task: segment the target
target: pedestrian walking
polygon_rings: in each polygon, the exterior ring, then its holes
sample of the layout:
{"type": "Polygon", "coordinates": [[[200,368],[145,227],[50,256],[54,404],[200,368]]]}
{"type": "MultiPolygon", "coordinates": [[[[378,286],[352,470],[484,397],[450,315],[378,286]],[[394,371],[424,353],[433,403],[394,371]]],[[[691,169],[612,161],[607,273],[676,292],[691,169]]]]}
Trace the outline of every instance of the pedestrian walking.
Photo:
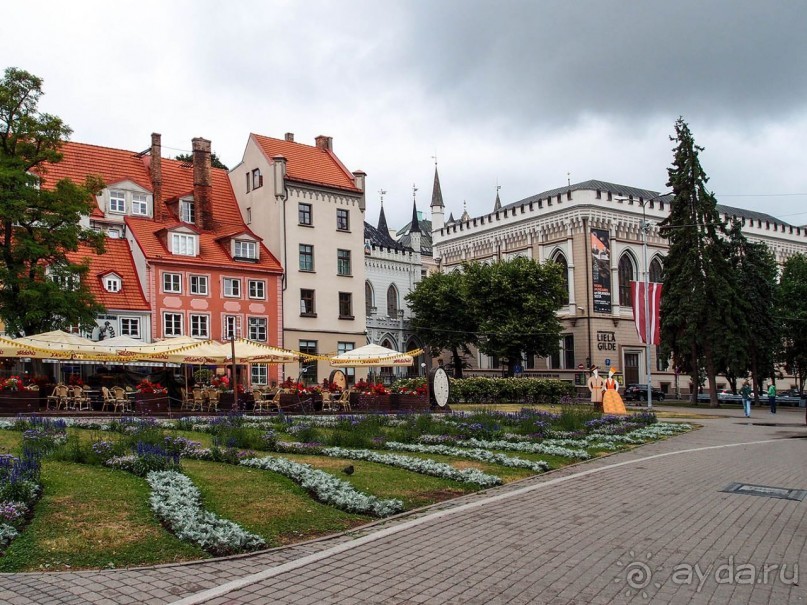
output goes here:
{"type": "Polygon", "coordinates": [[[750,417],[751,411],[751,402],[752,390],[748,381],[744,381],[744,382],[740,392],[742,399],[745,417],[750,417]]]}
{"type": "Polygon", "coordinates": [[[776,390],[775,383],[772,382],[767,391],[768,398],[770,407],[770,414],[776,414],[776,390]]]}

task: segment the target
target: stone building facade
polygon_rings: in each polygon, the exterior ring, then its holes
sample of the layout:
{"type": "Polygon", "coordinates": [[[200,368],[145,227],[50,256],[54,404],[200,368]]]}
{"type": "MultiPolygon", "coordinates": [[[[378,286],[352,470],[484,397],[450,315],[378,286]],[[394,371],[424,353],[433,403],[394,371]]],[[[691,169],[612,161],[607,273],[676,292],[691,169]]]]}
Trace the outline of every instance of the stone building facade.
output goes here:
{"type": "MultiPolygon", "coordinates": [[[[566,267],[568,300],[559,314],[563,327],[558,354],[547,358],[525,358],[522,365],[525,375],[569,379],[584,388],[587,368],[593,365],[614,367],[621,373],[624,383],[646,383],[646,347],[639,337],[635,326],[629,293],[631,280],[644,280],[644,271],[649,271],[650,281],[659,281],[668,242],[660,236],[658,224],[669,215],[670,196],[639,188],[592,180],[544,192],[498,208],[489,214],[474,218],[464,214],[460,221],[446,220],[444,204],[432,204],[433,256],[442,271],[457,270],[464,261],[492,262],[522,255],[542,262],[553,259],[566,267]],[[644,220],[648,221],[646,266],[644,261],[642,226],[644,220]]],[[[718,205],[718,210],[724,220],[740,219],[748,240],[767,243],[780,264],[794,253],[807,252],[807,228],[790,225],[766,214],[718,205]]],[[[650,363],[652,383],[667,393],[687,394],[691,387],[686,376],[680,377],[652,346],[650,363]]],[[[469,361],[469,374],[501,375],[502,369],[498,360],[477,352],[469,361]]],[[[786,376],[779,386],[788,389],[791,385],[786,376]]]]}

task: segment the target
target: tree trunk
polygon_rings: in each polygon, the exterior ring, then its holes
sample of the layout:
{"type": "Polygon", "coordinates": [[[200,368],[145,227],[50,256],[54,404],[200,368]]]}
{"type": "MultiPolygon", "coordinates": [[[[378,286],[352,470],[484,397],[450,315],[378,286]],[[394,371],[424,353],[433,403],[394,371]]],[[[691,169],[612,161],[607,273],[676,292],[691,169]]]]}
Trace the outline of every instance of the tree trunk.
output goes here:
{"type": "Polygon", "coordinates": [[[452,348],[452,355],[454,370],[454,378],[459,379],[463,379],[463,364],[462,359],[457,348],[452,348]]]}
{"type": "Polygon", "coordinates": [[[691,357],[690,361],[691,367],[691,382],[693,386],[692,392],[690,394],[690,402],[696,406],[698,402],[697,398],[700,385],[699,378],[699,368],[697,350],[694,345],[691,350],[691,357]]]}
{"type": "Polygon", "coordinates": [[[716,377],[715,364],[711,350],[705,350],[705,363],[710,394],[710,407],[715,408],[720,407],[717,391],[716,382],[716,377]]]}

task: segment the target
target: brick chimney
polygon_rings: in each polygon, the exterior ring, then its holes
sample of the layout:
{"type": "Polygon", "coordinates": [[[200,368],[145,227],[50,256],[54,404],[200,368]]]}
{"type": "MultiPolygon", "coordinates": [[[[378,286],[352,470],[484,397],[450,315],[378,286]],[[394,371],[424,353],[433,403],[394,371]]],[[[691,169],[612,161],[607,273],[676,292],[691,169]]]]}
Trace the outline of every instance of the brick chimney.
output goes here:
{"type": "Polygon", "coordinates": [[[332,137],[320,135],[315,138],[316,147],[324,150],[333,151],[332,137]]]}
{"type": "Polygon", "coordinates": [[[294,133],[290,132],[286,132],[288,133],[285,133],[285,141],[290,142],[294,142],[294,133]]]}
{"type": "Polygon", "coordinates": [[[211,166],[211,141],[198,137],[192,139],[193,161],[193,192],[197,227],[208,230],[213,228],[212,205],[211,166]]]}
{"type": "Polygon", "coordinates": [[[162,192],[161,149],[161,134],[157,133],[151,133],[150,168],[151,179],[153,194],[153,216],[155,220],[161,221],[165,218],[162,192]]]}

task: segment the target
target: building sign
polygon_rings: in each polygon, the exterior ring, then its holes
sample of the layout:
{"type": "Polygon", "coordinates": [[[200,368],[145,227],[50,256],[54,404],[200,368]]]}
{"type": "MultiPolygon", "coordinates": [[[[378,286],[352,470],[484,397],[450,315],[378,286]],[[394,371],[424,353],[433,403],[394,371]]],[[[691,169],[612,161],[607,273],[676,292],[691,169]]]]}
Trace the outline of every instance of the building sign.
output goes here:
{"type": "MultiPolygon", "coordinates": [[[[614,331],[597,331],[596,335],[597,345],[597,349],[600,351],[617,351],[617,345],[614,331]]],[[[606,365],[610,365],[610,359],[606,360],[606,365]]]]}
{"type": "Polygon", "coordinates": [[[590,235],[592,256],[593,302],[593,312],[611,313],[611,284],[610,261],[610,236],[608,230],[591,229],[590,235]]]}

